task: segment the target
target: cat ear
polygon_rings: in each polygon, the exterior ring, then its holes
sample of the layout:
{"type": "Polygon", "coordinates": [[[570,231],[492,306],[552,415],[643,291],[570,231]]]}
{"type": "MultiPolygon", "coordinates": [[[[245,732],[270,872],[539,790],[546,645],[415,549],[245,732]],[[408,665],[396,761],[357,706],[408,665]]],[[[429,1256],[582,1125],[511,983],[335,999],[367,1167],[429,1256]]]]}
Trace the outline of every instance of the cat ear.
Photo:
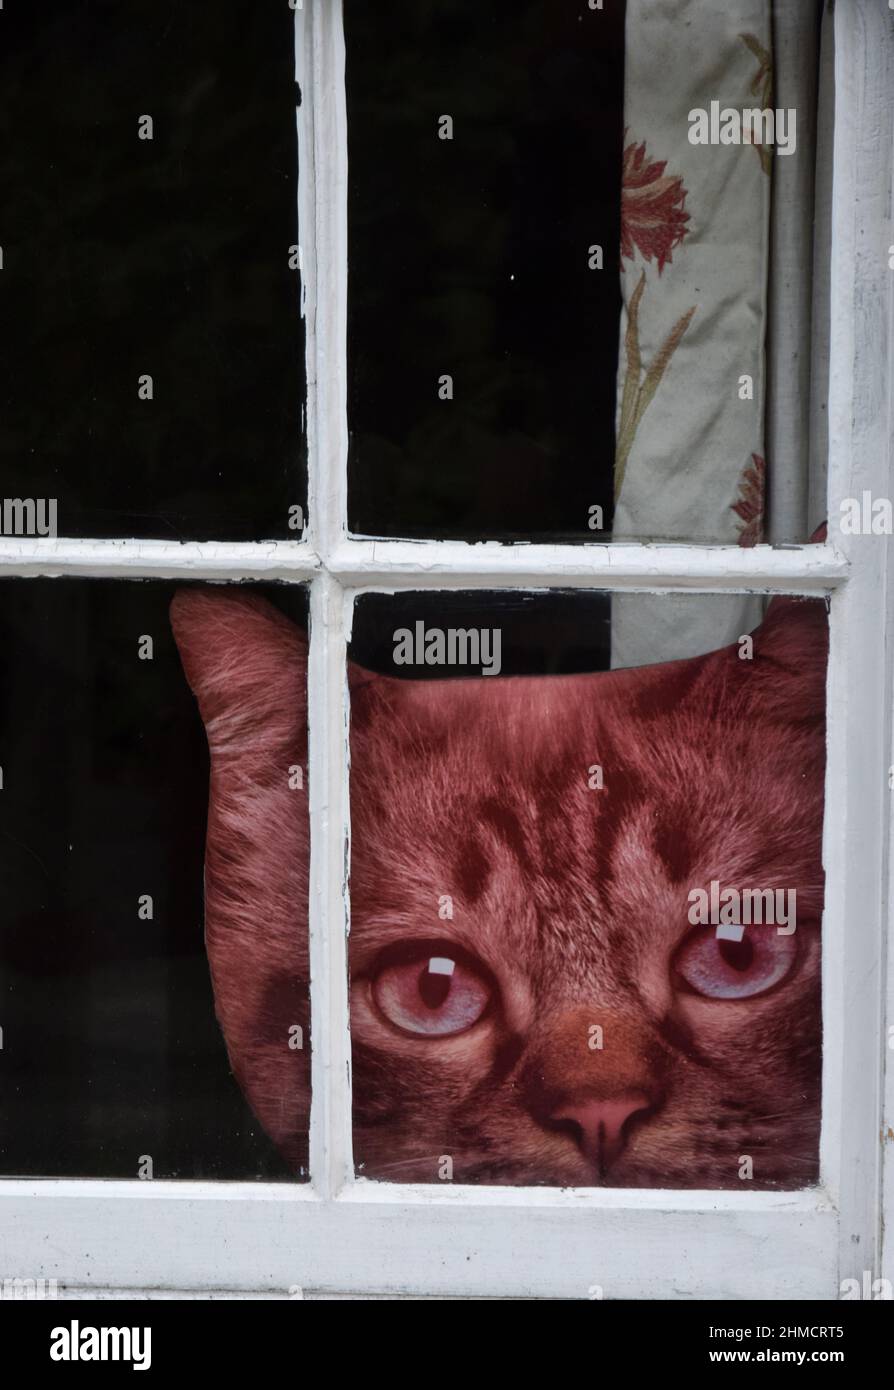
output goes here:
{"type": "MultiPolygon", "coordinates": [[[[763,622],[753,635],[756,682],[755,686],[760,688],[762,701],[776,717],[806,721],[822,721],[825,716],[825,697],[828,654],[828,607],[825,599],[803,599],[780,595],[770,602],[763,622]]],[[[825,521],[812,533],[809,544],[821,543],[827,540],[827,527],[825,521]]]]}
{"type": "Polygon", "coordinates": [[[205,934],[216,1007],[234,1074],[262,1126],[296,1169],[306,1164],[309,1099],[307,906],[309,843],[306,791],[306,636],[263,598],[231,589],[180,590],[171,604],[171,622],[186,676],[196,696],[208,739],[211,767],[205,870],[205,934]]]}
{"type": "Polygon", "coordinates": [[[763,622],[753,635],[753,667],[749,673],[747,660],[741,662],[743,676],[751,680],[766,712],[773,718],[797,721],[822,721],[825,716],[826,675],[828,658],[828,612],[826,600],[780,596],[773,599],[769,605],[763,622]]]}
{"type": "Polygon", "coordinates": [[[198,700],[212,756],[224,761],[249,746],[267,758],[285,746],[306,748],[306,689],[307,639],[300,629],[263,598],[231,588],[200,588],[179,590],[171,604],[171,623],[187,678],[198,700]]]}

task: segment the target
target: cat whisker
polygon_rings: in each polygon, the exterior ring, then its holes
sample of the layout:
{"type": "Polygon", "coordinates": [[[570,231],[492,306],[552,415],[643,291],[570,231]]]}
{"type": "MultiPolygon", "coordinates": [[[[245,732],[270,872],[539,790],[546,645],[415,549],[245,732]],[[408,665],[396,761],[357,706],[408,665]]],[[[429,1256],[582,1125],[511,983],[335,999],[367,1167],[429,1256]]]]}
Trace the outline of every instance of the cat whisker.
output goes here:
{"type": "Polygon", "coordinates": [[[751,1117],[751,1123],[758,1124],[774,1120],[781,1119],[793,1120],[800,1113],[804,1113],[805,1107],[800,1110],[789,1110],[768,1114],[758,1113],[751,1117]]]}
{"type": "MultiPolygon", "coordinates": [[[[385,1163],[365,1164],[361,1167],[374,1167],[377,1173],[387,1170],[401,1168],[424,1162],[437,1162],[443,1157],[441,1153],[426,1155],[419,1155],[407,1159],[385,1163]]],[[[364,1176],[363,1172],[359,1170],[360,1176],[364,1176]]]]}
{"type": "Polygon", "coordinates": [[[768,1157],[776,1157],[792,1159],[802,1162],[811,1162],[816,1163],[817,1159],[816,1151],[805,1153],[798,1153],[782,1149],[778,1149],[774,1147],[767,1154],[768,1157]]]}

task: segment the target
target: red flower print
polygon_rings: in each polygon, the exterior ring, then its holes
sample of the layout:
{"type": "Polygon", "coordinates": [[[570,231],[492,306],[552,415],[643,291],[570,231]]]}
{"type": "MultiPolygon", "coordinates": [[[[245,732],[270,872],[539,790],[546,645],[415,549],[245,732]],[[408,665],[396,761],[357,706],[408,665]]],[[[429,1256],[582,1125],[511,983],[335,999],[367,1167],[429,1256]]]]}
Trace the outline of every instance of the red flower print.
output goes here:
{"type": "Polygon", "coordinates": [[[752,462],[745,467],[741,481],[738,501],[732,505],[732,509],[741,519],[743,523],[739,530],[738,545],[749,548],[762,541],[765,494],[766,468],[765,459],[760,455],[752,454],[752,462]]]}
{"type": "Polygon", "coordinates": [[[632,259],[636,247],[645,260],[657,259],[659,274],[672,258],[672,251],[681,244],[688,231],[689,214],[683,210],[687,193],[681,177],[665,175],[666,161],[649,161],[644,140],[640,145],[630,144],[624,150],[622,176],[621,240],[621,259],[632,259]]]}

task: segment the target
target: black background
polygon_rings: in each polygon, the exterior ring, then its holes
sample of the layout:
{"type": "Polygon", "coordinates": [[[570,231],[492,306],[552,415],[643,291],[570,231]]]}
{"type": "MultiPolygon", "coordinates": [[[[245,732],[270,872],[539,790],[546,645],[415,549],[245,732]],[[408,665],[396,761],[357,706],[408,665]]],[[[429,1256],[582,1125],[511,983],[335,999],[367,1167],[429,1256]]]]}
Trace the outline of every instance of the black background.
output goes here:
{"type": "Polygon", "coordinates": [[[362,595],[355,602],[350,658],[369,670],[405,679],[460,679],[480,675],[480,669],[443,666],[406,666],[393,664],[395,629],[413,628],[417,620],[438,628],[499,627],[501,634],[501,675],[565,674],[605,670],[610,666],[610,594],[600,592],[542,591],[477,592],[473,591],[442,592],[410,591],[391,595],[377,593],[362,595]]]}
{"type": "MultiPolygon", "coordinates": [[[[844,1360],[836,1369],[868,1378],[887,1353],[890,1343],[890,1311],[870,1303],[834,1300],[794,1300],[786,1297],[786,1266],[781,1266],[775,1300],[687,1299],[685,1292],[670,1300],[614,1299],[607,1288],[604,1301],[589,1301],[586,1288],[573,1301],[580,1311],[568,1315],[586,1338],[599,1337],[600,1357],[651,1369],[659,1358],[662,1368],[703,1372],[712,1368],[711,1353],[726,1352],[825,1354],[843,1352],[844,1360]],[[731,1333],[737,1328],[748,1329],[751,1337],[739,1341],[731,1333]],[[774,1336],[764,1339],[756,1334],[761,1326],[770,1326],[774,1336]]],[[[297,1310],[286,1289],[274,1289],[272,1299],[204,1300],[120,1300],[111,1305],[83,1302],[73,1311],[53,1302],[19,1302],[8,1324],[6,1347],[19,1355],[23,1367],[47,1367],[53,1327],[69,1327],[74,1311],[81,1326],[151,1327],[152,1366],[143,1375],[167,1380],[182,1370],[184,1342],[200,1346],[205,1376],[257,1378],[259,1346],[263,1346],[265,1375],[287,1377],[293,1375],[296,1324],[309,1332],[319,1327],[319,1313],[297,1310]]],[[[523,1371],[526,1348],[507,1347],[505,1339],[483,1358],[484,1374],[523,1371]]],[[[93,1383],[106,1371],[130,1376],[129,1363],[64,1363],[64,1378],[89,1377],[93,1383]]],[[[365,1347],[346,1358],[347,1374],[362,1376],[369,1365],[365,1347]]],[[[768,1361],[754,1366],[762,1373],[768,1361]]],[[[686,1248],[681,1240],[681,1262],[686,1248]]]]}
{"type": "Polygon", "coordinates": [[[210,5],[176,0],[7,0],[0,14],[0,241],[4,256],[0,282],[0,494],[59,499],[59,534],[241,540],[288,536],[289,505],[306,506],[303,339],[298,272],[288,269],[288,247],[298,241],[293,14],[285,0],[216,0],[210,5]],[[155,400],[138,400],[138,377],[153,375],[155,400]],[[154,116],[154,140],[137,139],[141,115],[154,116]]]}
{"type": "Polygon", "coordinates": [[[589,506],[602,505],[607,533],[612,515],[615,392],[620,308],[619,263],[625,6],[615,0],[596,12],[583,0],[392,0],[386,7],[361,0],[345,4],[349,161],[349,521],[352,532],[386,535],[525,538],[538,535],[573,541],[601,539],[588,529],[589,506]],[[598,242],[604,249],[604,270],[588,269],[588,247],[598,242]],[[438,139],[438,118],[445,113],[454,118],[454,140],[438,139]],[[438,400],[438,378],[454,376],[454,400],[438,400]]]}
{"type": "MultiPolygon", "coordinates": [[[[136,1178],[141,1154],[153,1156],[155,1178],[290,1178],[290,1173],[255,1122],[232,1077],[214,1012],[203,934],[202,884],[209,762],[204,730],[171,633],[167,609],[176,585],[158,581],[6,580],[0,586],[0,973],[0,1174],[136,1178]],[[138,897],[148,893],[154,898],[154,920],[138,920],[138,897]],[[140,636],[153,636],[154,659],[137,659],[140,636]]],[[[306,596],[303,588],[253,585],[298,622],[305,621],[306,596]]]]}

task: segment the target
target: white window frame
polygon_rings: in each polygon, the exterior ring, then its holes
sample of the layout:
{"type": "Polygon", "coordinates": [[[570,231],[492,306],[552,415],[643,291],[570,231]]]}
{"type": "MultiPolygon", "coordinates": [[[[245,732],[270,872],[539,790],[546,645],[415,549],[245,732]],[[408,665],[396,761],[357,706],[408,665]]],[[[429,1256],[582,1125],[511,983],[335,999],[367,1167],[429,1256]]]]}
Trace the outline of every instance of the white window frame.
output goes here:
{"type": "MultiPolygon", "coordinates": [[[[69,1296],[116,1296],[127,1290],[205,1297],[214,1290],[283,1297],[295,1292],[578,1297],[599,1285],[605,1298],[836,1298],[843,1278],[894,1273],[891,1249],[883,1272],[880,1223],[884,1147],[889,1229],[894,1229],[894,1143],[883,1143],[894,1118],[894,1066],[887,1073],[887,1119],[883,1110],[886,1028],[883,979],[894,879],[888,767],[894,762],[891,711],[894,587],[890,540],[841,536],[833,524],[827,544],[796,548],[605,544],[548,545],[354,539],[346,527],[347,133],[341,0],[308,0],[296,13],[296,76],[301,85],[299,212],[304,264],[308,378],[309,528],[302,541],[241,544],[45,539],[0,541],[0,575],[264,579],[311,585],[309,798],[312,831],[310,925],[313,1032],[310,1184],[26,1179],[0,1181],[0,1274],[56,1279],[69,1296]],[[348,834],[346,646],[355,594],[371,590],[510,588],[830,594],[829,743],[824,851],[827,885],[823,932],[824,1058],[820,1185],[800,1192],[513,1188],[385,1184],[353,1177],[346,938],[348,909],[343,833],[348,834]]],[[[844,496],[892,496],[892,270],[891,132],[894,121],[894,14],[884,0],[840,0],[836,8],[836,117],[833,210],[829,514],[835,519],[844,496]]],[[[887,1020],[894,1024],[894,956],[890,953],[887,1020]]]]}

